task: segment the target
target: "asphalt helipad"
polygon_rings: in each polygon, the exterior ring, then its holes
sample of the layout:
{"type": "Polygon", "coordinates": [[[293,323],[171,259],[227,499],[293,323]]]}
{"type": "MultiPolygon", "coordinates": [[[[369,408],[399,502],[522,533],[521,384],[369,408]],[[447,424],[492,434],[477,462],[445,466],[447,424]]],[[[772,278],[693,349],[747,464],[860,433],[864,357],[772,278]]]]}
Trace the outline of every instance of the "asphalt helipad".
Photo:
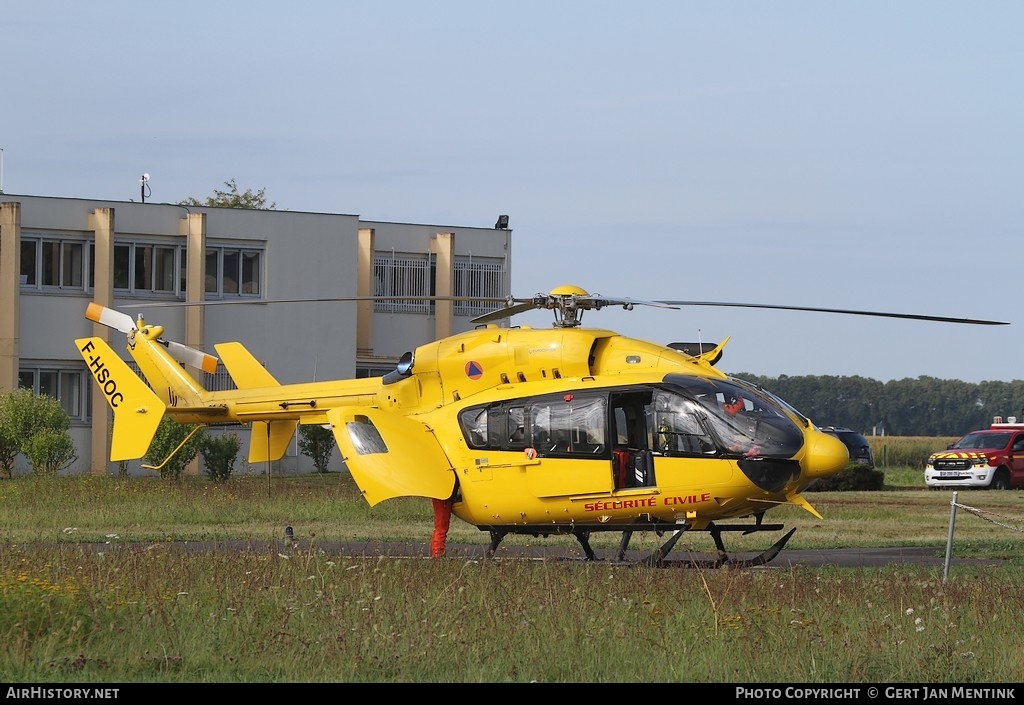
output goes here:
{"type": "MultiPolygon", "coordinates": [[[[329,555],[359,557],[429,557],[428,542],[342,541],[322,541],[285,538],[279,541],[259,540],[189,541],[119,545],[194,553],[245,551],[289,553],[315,552],[329,555]]],[[[945,549],[933,547],[891,547],[887,548],[796,549],[784,549],[764,567],[779,568],[800,566],[815,567],[833,566],[850,568],[895,565],[946,566],[945,549]]],[[[446,560],[480,560],[510,558],[586,562],[581,548],[570,540],[542,546],[501,545],[492,557],[488,555],[489,544],[448,543],[446,560]]],[[[709,564],[717,560],[716,553],[695,553],[677,549],[669,554],[664,562],[669,567],[709,564]]],[[[650,552],[630,549],[619,562],[616,549],[594,549],[598,561],[633,563],[649,558],[650,552]]],[[[1001,565],[1003,561],[996,559],[959,558],[953,553],[949,559],[949,565],[1001,565]]],[[[735,562],[750,558],[756,554],[737,553],[730,556],[735,562]]]]}

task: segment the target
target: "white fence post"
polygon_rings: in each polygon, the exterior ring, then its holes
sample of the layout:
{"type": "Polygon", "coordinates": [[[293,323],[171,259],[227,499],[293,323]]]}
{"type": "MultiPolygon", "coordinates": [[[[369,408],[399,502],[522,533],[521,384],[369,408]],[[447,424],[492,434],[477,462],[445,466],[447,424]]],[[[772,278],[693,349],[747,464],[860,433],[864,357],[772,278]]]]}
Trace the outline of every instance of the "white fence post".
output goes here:
{"type": "Polygon", "coordinates": [[[952,496],[948,535],[944,566],[943,581],[945,583],[948,577],[949,566],[952,547],[953,535],[954,531],[958,492],[955,491],[952,496]]]}

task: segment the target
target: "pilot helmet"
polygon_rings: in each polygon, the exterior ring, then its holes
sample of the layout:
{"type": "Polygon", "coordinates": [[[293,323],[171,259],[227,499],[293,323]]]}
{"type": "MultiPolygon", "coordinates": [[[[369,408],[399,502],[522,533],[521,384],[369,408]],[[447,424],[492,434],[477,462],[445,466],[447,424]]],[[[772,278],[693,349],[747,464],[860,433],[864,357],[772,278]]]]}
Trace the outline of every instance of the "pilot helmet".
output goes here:
{"type": "Polygon", "coordinates": [[[743,400],[740,396],[732,395],[728,397],[723,405],[723,408],[728,415],[734,416],[744,408],[743,400]]]}

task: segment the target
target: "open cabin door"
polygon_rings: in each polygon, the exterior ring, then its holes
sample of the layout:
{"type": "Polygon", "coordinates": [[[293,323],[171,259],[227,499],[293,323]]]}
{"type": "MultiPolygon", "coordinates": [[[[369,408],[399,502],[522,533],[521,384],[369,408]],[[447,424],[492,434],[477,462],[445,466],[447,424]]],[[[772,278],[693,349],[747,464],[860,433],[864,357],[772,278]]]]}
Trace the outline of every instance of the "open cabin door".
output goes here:
{"type": "Polygon", "coordinates": [[[455,485],[454,469],[430,428],[424,424],[384,410],[361,407],[340,407],[327,413],[343,459],[367,502],[372,506],[382,501],[401,496],[419,496],[443,499],[451,496],[455,485]]]}

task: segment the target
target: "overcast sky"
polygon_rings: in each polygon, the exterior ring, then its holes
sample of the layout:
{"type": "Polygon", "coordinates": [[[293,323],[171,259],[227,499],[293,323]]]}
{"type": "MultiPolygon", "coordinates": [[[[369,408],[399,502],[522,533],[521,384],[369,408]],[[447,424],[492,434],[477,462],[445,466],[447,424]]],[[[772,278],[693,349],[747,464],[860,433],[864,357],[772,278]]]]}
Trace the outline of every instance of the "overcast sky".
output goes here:
{"type": "MultiPolygon", "coordinates": [[[[1016,1],[697,2],[669,1],[364,2],[81,2],[36,0],[2,6],[0,139],[5,193],[129,201],[140,197],[140,174],[150,173],[148,201],[167,202],[210,195],[230,178],[288,210],[356,214],[369,220],[491,227],[500,213],[511,216],[513,296],[528,296],[566,283],[616,297],[764,303],[992,319],[1011,323],[994,327],[798,312],[714,307],[610,309],[585,314],[584,323],[662,342],[731,339],[719,366],[726,371],[770,375],[859,375],[884,381],[922,375],[971,381],[1024,379],[1024,89],[1024,3],[1016,1]]],[[[514,323],[548,327],[547,311],[517,316],[514,323]]]]}

